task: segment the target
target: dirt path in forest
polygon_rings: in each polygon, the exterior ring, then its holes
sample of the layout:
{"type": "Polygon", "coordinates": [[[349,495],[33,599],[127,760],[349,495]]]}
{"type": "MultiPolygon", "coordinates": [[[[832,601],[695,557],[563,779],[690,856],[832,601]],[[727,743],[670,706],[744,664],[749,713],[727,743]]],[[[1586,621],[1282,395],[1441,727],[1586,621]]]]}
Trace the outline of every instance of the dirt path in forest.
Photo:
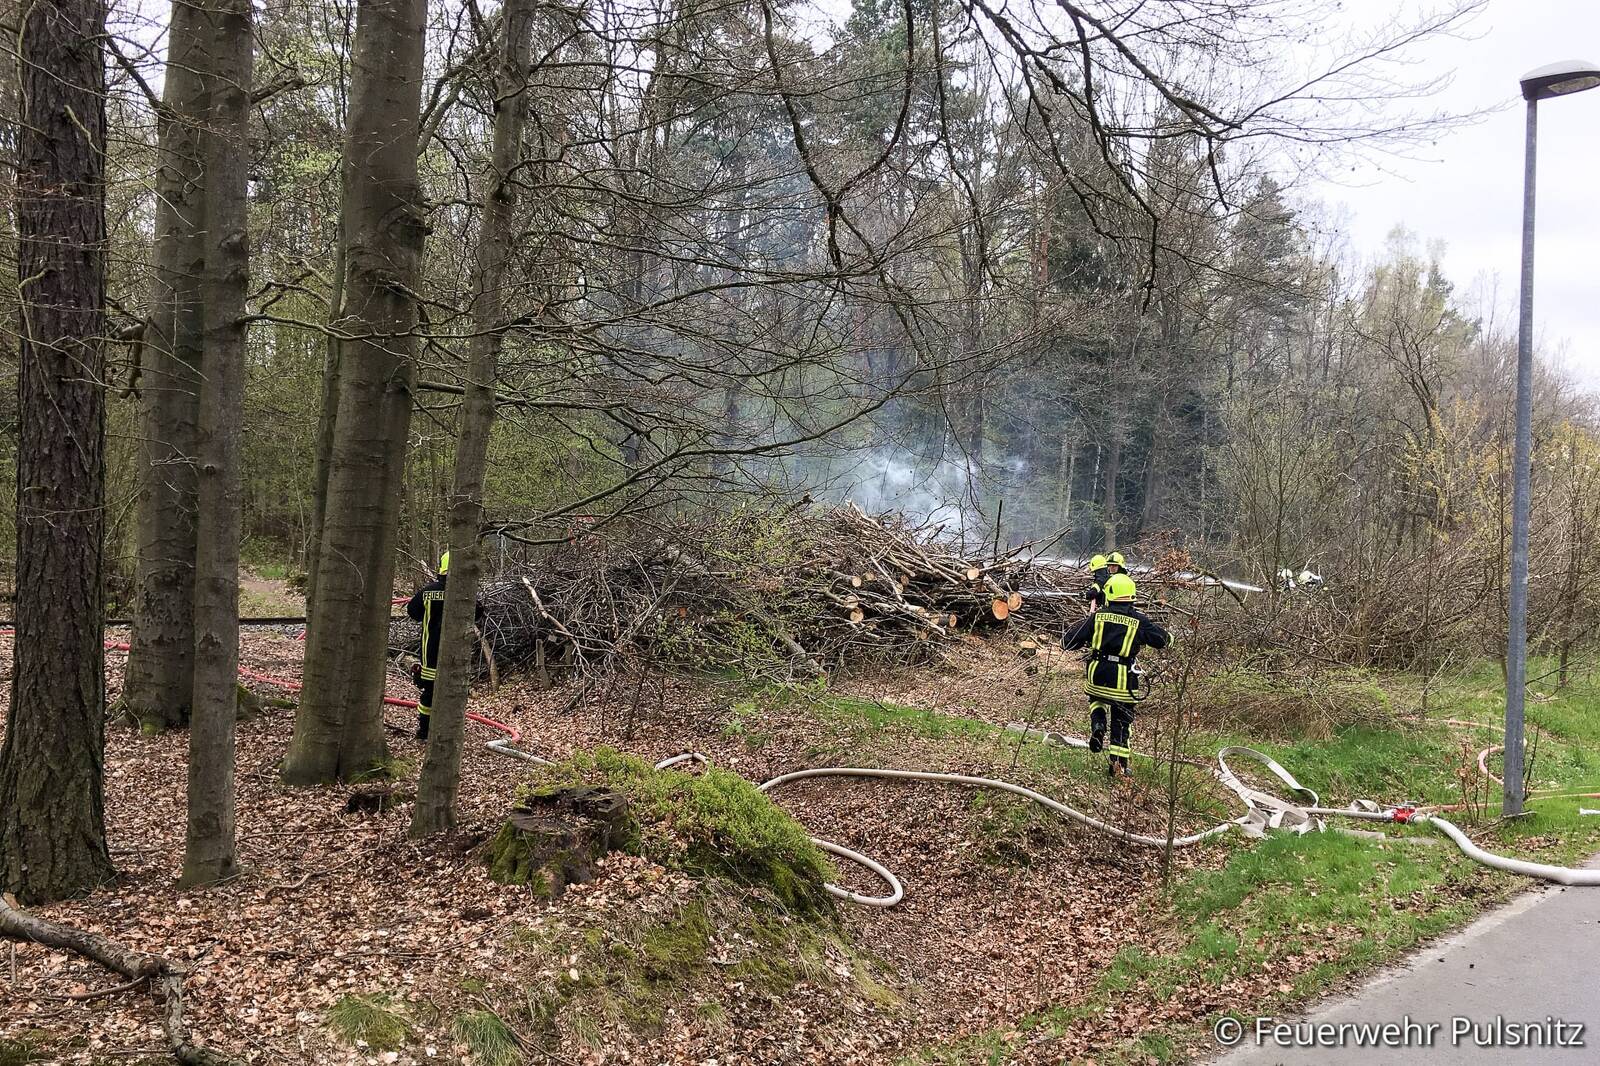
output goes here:
{"type": "Polygon", "coordinates": [[[242,567],[240,573],[240,616],[244,618],[259,617],[289,617],[303,614],[306,606],[304,595],[293,589],[285,579],[265,576],[248,567],[242,567]]]}

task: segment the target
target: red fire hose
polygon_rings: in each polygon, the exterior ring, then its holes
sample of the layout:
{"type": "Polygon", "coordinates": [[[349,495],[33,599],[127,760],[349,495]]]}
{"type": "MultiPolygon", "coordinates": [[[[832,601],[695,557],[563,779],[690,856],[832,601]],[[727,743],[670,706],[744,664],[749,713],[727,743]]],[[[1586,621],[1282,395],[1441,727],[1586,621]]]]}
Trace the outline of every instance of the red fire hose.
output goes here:
{"type": "MultiPolygon", "coordinates": [[[[295,692],[301,691],[302,685],[298,682],[241,668],[239,670],[239,677],[295,692]]],[[[465,717],[470,721],[486,726],[503,734],[514,743],[521,739],[521,733],[515,727],[481,715],[468,711],[465,717]]],[[[382,699],[385,705],[411,709],[419,707],[418,701],[386,696],[382,699]]],[[[127,643],[108,641],[104,644],[107,650],[129,651],[131,647],[127,643]]],[[[9,627],[0,629],[0,635],[14,634],[15,630],[9,627]]]]}

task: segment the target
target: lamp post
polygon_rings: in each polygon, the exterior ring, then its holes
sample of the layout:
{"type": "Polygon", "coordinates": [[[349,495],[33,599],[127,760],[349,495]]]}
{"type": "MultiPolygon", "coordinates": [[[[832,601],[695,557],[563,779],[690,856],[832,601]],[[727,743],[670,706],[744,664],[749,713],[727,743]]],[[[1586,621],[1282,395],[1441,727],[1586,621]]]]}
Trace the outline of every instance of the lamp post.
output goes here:
{"type": "Polygon", "coordinates": [[[1586,61],[1568,60],[1543,66],[1524,75],[1519,84],[1526,103],[1526,133],[1515,427],[1511,570],[1509,603],[1503,787],[1503,813],[1508,816],[1522,814],[1524,794],[1524,713],[1526,670],[1527,592],[1532,433],[1531,422],[1532,395],[1533,267],[1534,257],[1537,105],[1540,101],[1600,87],[1600,66],[1586,61]]]}

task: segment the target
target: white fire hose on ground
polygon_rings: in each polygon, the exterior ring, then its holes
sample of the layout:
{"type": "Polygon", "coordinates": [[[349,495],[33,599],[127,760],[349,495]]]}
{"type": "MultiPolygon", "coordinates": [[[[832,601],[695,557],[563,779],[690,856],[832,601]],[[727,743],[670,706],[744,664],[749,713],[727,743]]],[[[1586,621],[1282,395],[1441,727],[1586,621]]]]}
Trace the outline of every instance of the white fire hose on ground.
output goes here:
{"type": "MultiPolygon", "coordinates": [[[[1129,843],[1150,847],[1188,847],[1236,829],[1255,838],[1272,831],[1303,833],[1327,829],[1322,819],[1332,817],[1378,822],[1433,825],[1469,858],[1491,868],[1571,886],[1600,886],[1600,869],[1580,869],[1548,865],[1498,855],[1479,848],[1458,827],[1442,817],[1403,806],[1382,807],[1362,799],[1345,808],[1323,807],[1316,792],[1300,784],[1288,770],[1265,754],[1247,747],[1231,746],[1219,750],[1214,776],[1246,807],[1242,815],[1204,830],[1172,839],[1135,833],[1100,821],[1035,790],[1003,780],[961,774],[859,767],[825,767],[800,770],[775,777],[757,786],[763,794],[794,781],[832,777],[931,782],[1005,791],[1032,801],[1065,818],[1129,843]],[[1307,803],[1295,803],[1251,787],[1240,780],[1228,765],[1229,757],[1254,760],[1307,803]]],[[[904,887],[893,872],[869,857],[833,842],[811,837],[813,843],[826,852],[860,865],[883,881],[890,890],[884,895],[865,895],[834,884],[825,885],[829,893],[850,903],[889,908],[904,899],[904,887]]],[[[492,739],[486,747],[499,755],[548,766],[551,761],[514,746],[515,735],[492,739]]],[[[1013,722],[1009,730],[1067,746],[1088,749],[1086,741],[1063,734],[1038,730],[1013,722]]],[[[709,760],[693,751],[657,762],[657,770],[691,762],[703,765],[709,760]]]]}

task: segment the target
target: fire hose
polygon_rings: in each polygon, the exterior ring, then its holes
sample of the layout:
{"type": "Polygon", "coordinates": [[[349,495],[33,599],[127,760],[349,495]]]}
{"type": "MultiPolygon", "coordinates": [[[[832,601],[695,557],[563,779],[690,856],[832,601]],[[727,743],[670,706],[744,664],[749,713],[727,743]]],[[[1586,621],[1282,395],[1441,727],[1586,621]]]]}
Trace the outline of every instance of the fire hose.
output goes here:
{"type": "MultiPolygon", "coordinates": [[[[1003,791],[1028,799],[1062,817],[1131,844],[1159,848],[1192,846],[1235,830],[1256,838],[1275,830],[1303,834],[1326,829],[1325,818],[1433,826],[1472,860],[1493,869],[1570,886],[1600,886],[1600,869],[1579,869],[1532,862],[1485,851],[1451,822],[1435,813],[1403,805],[1383,807],[1368,800],[1356,800],[1347,808],[1322,807],[1318,793],[1300,784],[1288,770],[1262,752],[1243,746],[1227,746],[1218,752],[1213,776],[1244,806],[1244,814],[1199,832],[1173,837],[1144,835],[1113,826],[1025,786],[1002,780],[961,774],[862,767],[826,767],[798,770],[772,778],[756,786],[763,794],[795,781],[831,777],[929,782],[1003,791]],[[1231,769],[1229,757],[1256,762],[1307,803],[1292,802],[1244,783],[1231,769]]],[[[825,886],[829,894],[852,903],[877,907],[892,907],[904,899],[904,886],[891,870],[867,856],[833,842],[811,836],[812,843],[827,852],[861,866],[883,881],[890,891],[879,896],[865,895],[831,883],[825,886]]],[[[551,761],[515,746],[522,737],[515,727],[469,711],[465,718],[500,733],[485,748],[501,756],[547,766],[551,761]]],[[[1088,748],[1082,739],[1012,723],[1007,729],[1071,747],[1088,748]]],[[[296,682],[241,668],[240,677],[297,692],[303,687],[296,682]]],[[[706,764],[706,756],[691,752],[660,760],[658,770],[690,762],[706,764]]],[[[384,704],[416,709],[417,701],[385,696],[384,704]]],[[[106,648],[127,651],[128,644],[107,641],[106,648]]]]}

